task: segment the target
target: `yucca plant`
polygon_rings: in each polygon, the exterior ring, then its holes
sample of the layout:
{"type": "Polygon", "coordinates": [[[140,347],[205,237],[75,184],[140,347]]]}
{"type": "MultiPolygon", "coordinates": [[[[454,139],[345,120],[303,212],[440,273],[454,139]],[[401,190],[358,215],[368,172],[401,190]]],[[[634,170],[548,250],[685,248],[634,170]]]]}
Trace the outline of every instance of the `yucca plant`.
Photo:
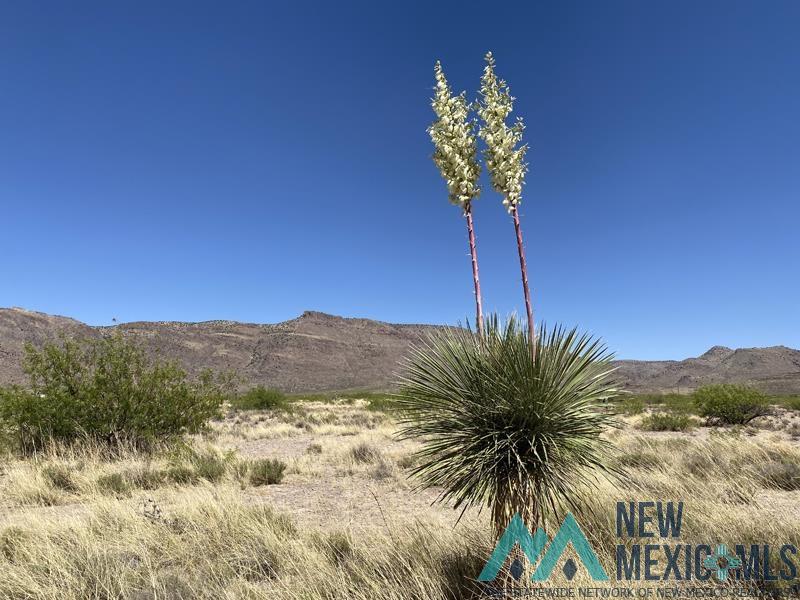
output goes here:
{"type": "Polygon", "coordinates": [[[477,253],[472,212],[472,202],[481,193],[477,184],[480,174],[480,166],[477,160],[477,147],[474,121],[469,117],[470,107],[463,92],[457,95],[453,94],[440,64],[437,60],[435,67],[436,84],[434,97],[431,103],[437,119],[427,130],[435,146],[433,159],[447,183],[449,201],[462,209],[467,225],[476,307],[476,326],[479,334],[482,333],[483,323],[482,304],[477,253]]]}
{"type": "Polygon", "coordinates": [[[504,327],[495,316],[487,320],[485,335],[481,338],[464,329],[446,329],[411,351],[399,394],[400,437],[423,440],[412,475],[418,477],[422,487],[441,487],[440,501],[451,503],[457,508],[488,507],[498,536],[516,511],[531,528],[544,524],[555,511],[580,505],[588,485],[608,467],[609,443],[600,436],[605,429],[616,424],[612,416],[598,405],[598,401],[615,395],[609,353],[597,339],[558,327],[548,331],[543,327],[536,341],[537,359],[532,362],[527,329],[521,329],[512,317],[504,327]]]}
{"type": "Polygon", "coordinates": [[[490,174],[493,187],[503,198],[502,202],[511,216],[514,224],[527,319],[528,336],[531,341],[530,352],[534,360],[536,352],[534,319],[518,206],[522,198],[522,190],[528,168],[525,158],[528,146],[522,143],[522,138],[525,127],[522,119],[518,117],[514,125],[509,126],[506,121],[513,109],[513,98],[505,80],[498,80],[494,70],[495,62],[492,52],[488,52],[485,57],[486,63],[481,80],[480,99],[476,106],[482,121],[479,134],[486,144],[484,155],[487,169],[490,174]]]}

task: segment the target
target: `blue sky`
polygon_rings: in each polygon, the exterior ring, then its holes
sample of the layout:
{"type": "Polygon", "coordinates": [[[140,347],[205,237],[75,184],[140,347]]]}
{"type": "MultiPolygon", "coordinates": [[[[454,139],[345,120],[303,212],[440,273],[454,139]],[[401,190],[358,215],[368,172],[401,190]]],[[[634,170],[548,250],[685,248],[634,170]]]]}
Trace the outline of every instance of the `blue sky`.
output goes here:
{"type": "MultiPolygon", "coordinates": [[[[484,53],[491,49],[517,100],[515,113],[526,118],[531,166],[521,211],[537,317],[590,330],[624,358],[684,358],[714,346],[800,345],[798,224],[800,220],[800,4],[793,2],[629,2],[521,3],[517,6],[441,2],[382,6],[378,3],[156,2],[5,3],[0,8],[0,306],[20,306],[102,324],[118,321],[233,319],[267,323],[292,318],[308,309],[401,322],[453,323],[473,316],[473,303],[465,226],[430,158],[429,124],[434,60],[441,59],[453,87],[476,94],[484,53]]],[[[485,307],[503,314],[523,309],[512,223],[488,185],[474,208],[485,307]]]]}

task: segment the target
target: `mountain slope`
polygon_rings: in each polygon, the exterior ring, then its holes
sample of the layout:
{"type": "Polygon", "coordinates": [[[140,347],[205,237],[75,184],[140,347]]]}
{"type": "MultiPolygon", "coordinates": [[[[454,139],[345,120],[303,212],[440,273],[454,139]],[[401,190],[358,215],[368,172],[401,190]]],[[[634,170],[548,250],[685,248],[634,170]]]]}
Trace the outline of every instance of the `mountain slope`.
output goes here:
{"type": "Polygon", "coordinates": [[[617,361],[618,372],[629,389],[643,391],[687,391],[709,383],[749,383],[770,393],[781,394],[800,394],[800,351],[783,346],[755,348],[732,349],[716,345],[699,357],[678,361],[617,361]]]}
{"type": "MultiPolygon", "coordinates": [[[[229,321],[212,321],[197,323],[167,322],[137,322],[108,327],[92,327],[71,319],[13,308],[0,310],[0,384],[26,382],[20,364],[25,342],[40,345],[59,336],[95,337],[116,331],[139,340],[149,351],[179,361],[193,374],[204,368],[235,371],[241,378],[243,387],[260,384],[290,392],[353,389],[387,389],[395,378],[398,361],[407,353],[409,346],[438,328],[430,325],[399,325],[364,319],[339,317],[317,312],[307,312],[295,319],[275,324],[252,324],[229,321]]],[[[751,383],[771,393],[800,393],[800,351],[781,346],[765,348],[733,349],[716,346],[701,356],[680,361],[617,361],[618,375],[624,386],[633,391],[687,391],[708,383],[739,382],[751,383]]]]}
{"type": "Polygon", "coordinates": [[[261,384],[291,392],[351,389],[382,389],[390,386],[399,360],[413,343],[437,327],[422,325],[397,325],[364,319],[348,319],[317,312],[306,312],[296,319],[276,324],[253,324],[228,321],[212,321],[196,323],[168,322],[133,322],[110,327],[91,327],[69,318],[53,316],[17,309],[0,309],[0,383],[22,383],[26,380],[19,364],[25,342],[29,341],[37,345],[62,333],[86,337],[117,331],[141,341],[147,349],[162,356],[177,360],[192,374],[206,368],[235,371],[247,386],[261,384]]]}

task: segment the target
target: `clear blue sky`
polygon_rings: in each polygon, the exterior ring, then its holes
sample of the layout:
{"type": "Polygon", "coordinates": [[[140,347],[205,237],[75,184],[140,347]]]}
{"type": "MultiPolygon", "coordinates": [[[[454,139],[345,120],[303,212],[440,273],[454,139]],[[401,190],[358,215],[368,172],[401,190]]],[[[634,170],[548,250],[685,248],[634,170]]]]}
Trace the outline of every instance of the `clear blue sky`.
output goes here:
{"type": "MultiPolygon", "coordinates": [[[[713,346],[800,345],[800,251],[797,246],[800,210],[800,2],[522,2],[518,7],[445,2],[408,4],[193,2],[15,2],[0,6],[0,306],[21,306],[105,325],[112,321],[233,319],[268,323],[295,317],[306,309],[399,322],[455,323],[474,314],[465,226],[430,158],[429,125],[434,60],[441,59],[453,87],[476,93],[484,53],[491,48],[526,120],[531,166],[522,209],[536,313],[545,320],[579,326],[603,337],[621,358],[684,358],[713,346]]],[[[474,207],[486,308],[505,314],[523,309],[512,224],[489,185],[474,207]]]]}

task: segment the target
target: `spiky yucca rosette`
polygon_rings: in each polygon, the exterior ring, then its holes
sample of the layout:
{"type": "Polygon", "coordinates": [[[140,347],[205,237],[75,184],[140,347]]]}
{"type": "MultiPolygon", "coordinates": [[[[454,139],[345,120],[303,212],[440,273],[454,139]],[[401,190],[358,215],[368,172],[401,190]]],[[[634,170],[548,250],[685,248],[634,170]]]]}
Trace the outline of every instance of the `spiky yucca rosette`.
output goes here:
{"type": "Polygon", "coordinates": [[[530,528],[544,524],[554,512],[582,505],[582,496],[599,474],[608,471],[610,445],[600,434],[617,423],[598,403],[616,394],[610,363],[611,357],[600,341],[572,330],[542,328],[536,342],[537,358],[532,362],[527,332],[512,319],[502,327],[495,316],[487,321],[483,339],[464,329],[445,330],[414,350],[408,360],[398,403],[402,437],[422,440],[418,466],[412,471],[424,487],[442,487],[440,501],[453,503],[456,508],[489,507],[497,535],[502,531],[514,513],[519,512],[530,528]]]}

